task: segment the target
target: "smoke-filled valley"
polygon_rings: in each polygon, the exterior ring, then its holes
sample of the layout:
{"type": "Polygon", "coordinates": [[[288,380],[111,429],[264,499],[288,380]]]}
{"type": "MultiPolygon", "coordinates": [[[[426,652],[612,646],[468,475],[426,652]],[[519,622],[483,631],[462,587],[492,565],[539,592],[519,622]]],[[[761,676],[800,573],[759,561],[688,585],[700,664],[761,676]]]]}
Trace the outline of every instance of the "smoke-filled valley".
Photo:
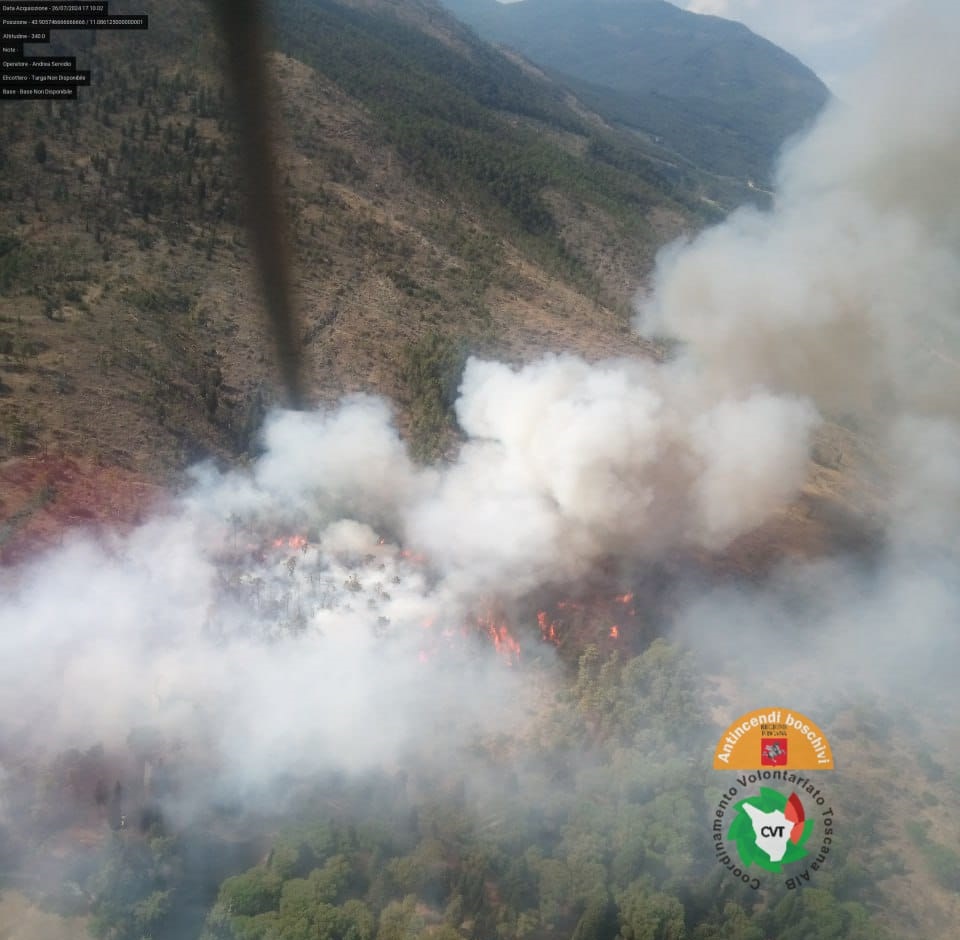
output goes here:
{"type": "Polygon", "coordinates": [[[784,149],[772,206],[736,210],[720,224],[666,245],[634,307],[633,330],[661,355],[466,356],[453,405],[457,436],[448,459],[425,462],[413,457],[395,402],[367,391],[300,412],[272,407],[259,430],[257,455],[244,461],[202,460],[138,524],[64,532],[59,544],[0,571],[0,887],[23,894],[75,931],[110,938],[373,938],[641,939],[952,937],[960,878],[955,664],[960,656],[956,537],[960,499],[960,194],[960,79],[951,65],[960,17],[949,3],[929,0],[910,8],[849,100],[831,102],[813,128],[784,149]],[[831,735],[838,771],[828,775],[841,831],[824,872],[807,888],[753,890],[716,863],[708,826],[722,784],[710,761],[719,732],[739,713],[771,703],[810,714],[831,735]]]}

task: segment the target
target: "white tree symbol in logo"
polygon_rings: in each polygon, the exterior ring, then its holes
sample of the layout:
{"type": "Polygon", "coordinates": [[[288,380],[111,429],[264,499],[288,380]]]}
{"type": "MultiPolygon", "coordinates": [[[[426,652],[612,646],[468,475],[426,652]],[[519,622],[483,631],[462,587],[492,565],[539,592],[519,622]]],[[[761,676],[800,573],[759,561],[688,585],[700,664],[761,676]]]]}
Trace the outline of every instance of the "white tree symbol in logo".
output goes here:
{"type": "Polygon", "coordinates": [[[769,872],[780,872],[783,866],[806,856],[808,852],[803,847],[814,829],[814,820],[805,818],[804,808],[797,794],[793,793],[788,797],[770,788],[761,788],[759,795],[742,800],[734,806],[738,812],[727,833],[727,837],[735,842],[739,856],[745,867],[755,864],[769,872]]]}

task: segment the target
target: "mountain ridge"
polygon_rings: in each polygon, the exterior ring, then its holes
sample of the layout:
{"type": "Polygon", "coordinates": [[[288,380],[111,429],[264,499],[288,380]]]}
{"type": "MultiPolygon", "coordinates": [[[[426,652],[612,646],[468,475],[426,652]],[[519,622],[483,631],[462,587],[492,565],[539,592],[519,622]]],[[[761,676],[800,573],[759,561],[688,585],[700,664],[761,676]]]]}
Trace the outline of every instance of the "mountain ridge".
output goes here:
{"type": "Polygon", "coordinates": [[[768,181],[776,155],[785,140],[808,124],[828,99],[828,89],[799,59],[737,22],[682,10],[662,0],[645,0],[639,4],[602,0],[529,0],[505,5],[491,0],[443,0],[450,9],[487,39],[514,48],[563,82],[606,118],[664,141],[672,149],[708,171],[768,181]]]}
{"type": "MultiPolygon", "coordinates": [[[[421,427],[424,453],[436,454],[451,442],[452,420],[432,370],[457,345],[511,359],[563,347],[600,357],[622,349],[650,349],[628,331],[629,301],[661,243],[718,215],[710,179],[648,159],[646,148],[570,110],[565,89],[532,78],[431,4],[362,6],[287,3],[272,24],[271,76],[277,91],[277,139],[311,401],[331,401],[346,392],[382,392],[394,400],[402,428],[421,427]],[[297,12],[337,25],[332,38],[298,30],[297,12]],[[298,42],[310,54],[326,73],[290,56],[298,42]],[[543,126],[572,142],[565,151],[546,138],[543,126]],[[427,16],[443,41],[413,25],[427,16]]],[[[104,34],[91,46],[80,36],[77,60],[94,73],[76,102],[11,106],[0,140],[6,175],[0,206],[0,378],[0,446],[5,455],[79,453],[164,477],[201,457],[232,458],[254,447],[258,420],[278,395],[251,265],[242,183],[237,184],[236,133],[217,35],[203,3],[181,0],[163,6],[145,1],[152,29],[136,36],[104,34]]]]}

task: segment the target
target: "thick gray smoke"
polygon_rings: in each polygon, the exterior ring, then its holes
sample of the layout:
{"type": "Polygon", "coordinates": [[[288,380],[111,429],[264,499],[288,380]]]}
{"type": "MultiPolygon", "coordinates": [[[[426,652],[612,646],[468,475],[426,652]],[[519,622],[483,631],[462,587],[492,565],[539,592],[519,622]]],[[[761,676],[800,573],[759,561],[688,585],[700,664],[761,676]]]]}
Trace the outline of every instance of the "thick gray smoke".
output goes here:
{"type": "MultiPolygon", "coordinates": [[[[4,738],[20,756],[97,745],[123,750],[132,728],[148,728],[193,765],[207,765],[214,795],[261,792],[280,776],[329,770],[359,771],[396,764],[417,744],[452,750],[461,735],[497,729],[525,695],[510,668],[519,654],[512,648],[494,656],[491,623],[475,625],[478,612],[430,576],[424,565],[363,523],[324,512],[320,503],[307,510],[309,480],[297,479],[296,452],[282,478],[275,476],[282,453],[272,449],[251,478],[206,474],[178,509],[105,546],[80,539],[20,572],[0,611],[0,706],[4,738]]],[[[345,407],[326,427],[318,415],[309,429],[329,452],[355,444],[353,431],[338,439],[339,419],[362,421],[367,402],[345,407]]],[[[348,497],[361,499],[382,468],[370,463],[370,478],[352,481],[348,497]]],[[[286,415],[271,426],[271,436],[291,432],[290,423],[304,430],[302,416],[286,415]]],[[[362,453],[372,461],[377,440],[362,453]]]]}
{"type": "Polygon", "coordinates": [[[683,364],[662,368],[642,363],[619,362],[591,365],[572,357],[558,357],[515,370],[497,363],[470,361],[466,370],[456,414],[469,439],[456,464],[440,477],[435,488],[408,512],[406,530],[411,541],[443,560],[444,567],[457,582],[477,582],[502,591],[520,591],[552,578],[581,576],[599,557],[612,552],[650,558],[679,543],[718,548],[759,523],[802,483],[808,452],[808,435],[816,417],[812,407],[791,397],[776,397],[761,389],[719,401],[705,394],[683,364]]]}
{"type": "Polygon", "coordinates": [[[265,427],[266,452],[249,473],[197,468],[193,485],[172,512],[107,545],[78,540],[14,574],[14,586],[0,608],[0,723],[5,736],[54,752],[66,747],[122,746],[130,729],[145,726],[211,762],[211,778],[245,790],[265,786],[278,775],[327,769],[359,770],[399,761],[408,749],[428,739],[434,749],[455,745],[468,732],[504,728],[508,712],[525,713],[525,686],[515,676],[523,624],[504,635],[496,606],[549,581],[583,575],[602,556],[613,551],[648,557],[677,542],[716,547],[758,523],[801,482],[813,412],[809,406],[762,392],[718,402],[705,399],[685,371],[627,362],[593,367],[573,358],[556,358],[516,371],[495,363],[469,363],[457,412],[470,439],[451,467],[420,469],[409,460],[384,402],[361,396],[328,413],[276,413],[265,427]]]}
{"type": "Polygon", "coordinates": [[[832,103],[811,133],[791,146],[781,164],[775,208],[769,213],[743,209],[714,230],[662,252],[652,289],[637,307],[639,328],[679,338],[712,387],[733,395],[758,386],[813,402],[821,414],[861,434],[873,456],[873,478],[861,481],[882,495],[875,501],[884,523],[884,551],[868,565],[856,558],[787,565],[762,590],[728,589],[697,598],[677,615],[680,634],[726,664],[749,663],[739,680],[758,693],[766,674],[811,700],[855,691],[887,698],[943,695],[952,685],[941,664],[956,660],[959,597],[955,576],[960,500],[960,188],[960,76],[954,62],[960,15],[955,3],[927,2],[909,5],[891,27],[883,53],[861,76],[847,101],[832,103]]]}
{"type": "Polygon", "coordinates": [[[768,213],[745,209],[688,244],[677,244],[661,255],[650,297],[641,305],[640,328],[681,339],[713,383],[730,392],[764,386],[808,397],[833,414],[876,414],[886,419],[894,412],[956,416],[960,411],[960,372],[955,354],[960,345],[960,267],[957,262],[960,236],[960,191],[953,184],[960,170],[960,81],[952,64],[959,17],[954,5],[938,2],[911,5],[892,28],[887,47],[857,83],[849,100],[830,105],[812,132],[789,149],[781,163],[775,210],[768,213]]]}
{"type": "Polygon", "coordinates": [[[530,684],[517,679],[515,638],[503,635],[489,607],[547,584],[577,578],[608,555],[651,560],[678,546],[718,551],[789,502],[807,478],[811,435],[820,418],[869,421],[889,470],[888,547],[881,568],[865,576],[852,561],[785,570],[761,593],[731,590],[683,608],[677,627],[697,644],[817,627],[817,648],[846,663],[880,636],[892,665],[919,616],[925,651],[934,652],[958,609],[954,588],[916,559],[949,555],[960,502],[957,314],[960,309],[960,74],[952,67],[959,14],[945,3],[921,6],[855,97],[833,107],[783,161],[776,207],[769,213],[743,209],[717,228],[664,252],[637,319],[641,329],[681,340],[681,352],[667,365],[628,361],[588,364],[572,356],[551,357],[519,369],[474,359],[467,366],[456,411],[467,440],[452,466],[423,469],[411,462],[382,400],[354,397],[331,412],[274,414],[265,428],[266,452],[250,471],[221,474],[205,466],[174,510],[106,546],[79,539],[16,573],[0,604],[0,731],[7,742],[54,751],[65,746],[121,745],[131,728],[149,726],[210,763],[210,779],[222,787],[256,790],[282,774],[382,766],[427,741],[442,747],[468,731],[502,728],[502,709],[521,715],[530,684]],[[473,633],[487,638],[487,654],[477,653],[473,633]]]}

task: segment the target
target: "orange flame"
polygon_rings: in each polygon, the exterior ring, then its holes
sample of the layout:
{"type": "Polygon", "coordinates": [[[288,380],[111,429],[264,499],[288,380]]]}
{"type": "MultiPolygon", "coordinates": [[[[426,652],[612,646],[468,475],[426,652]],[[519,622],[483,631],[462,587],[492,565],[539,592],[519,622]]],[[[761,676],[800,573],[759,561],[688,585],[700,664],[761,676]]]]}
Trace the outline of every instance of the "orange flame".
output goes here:
{"type": "Polygon", "coordinates": [[[629,592],[622,595],[615,596],[616,601],[625,605],[629,604],[633,601],[634,597],[634,592],[629,592]]]}
{"type": "Polygon", "coordinates": [[[295,535],[287,537],[282,537],[275,539],[272,544],[274,548],[282,548],[286,547],[295,550],[305,549],[308,543],[307,538],[301,535],[295,535]]]}
{"type": "Polygon", "coordinates": [[[497,653],[508,665],[512,666],[518,662],[520,657],[520,645],[512,635],[507,625],[503,620],[499,620],[491,613],[478,617],[477,623],[489,636],[497,653]]]}
{"type": "Polygon", "coordinates": [[[619,639],[619,627],[616,625],[612,625],[609,632],[609,637],[613,639],[619,639]]]}
{"type": "Polygon", "coordinates": [[[537,612],[537,619],[542,638],[544,641],[559,645],[559,640],[555,623],[549,620],[548,616],[546,611],[542,610],[537,612]]]}
{"type": "Polygon", "coordinates": [[[505,624],[502,624],[498,627],[492,624],[490,632],[497,653],[503,657],[510,666],[519,661],[520,653],[520,646],[511,634],[505,624]]]}

